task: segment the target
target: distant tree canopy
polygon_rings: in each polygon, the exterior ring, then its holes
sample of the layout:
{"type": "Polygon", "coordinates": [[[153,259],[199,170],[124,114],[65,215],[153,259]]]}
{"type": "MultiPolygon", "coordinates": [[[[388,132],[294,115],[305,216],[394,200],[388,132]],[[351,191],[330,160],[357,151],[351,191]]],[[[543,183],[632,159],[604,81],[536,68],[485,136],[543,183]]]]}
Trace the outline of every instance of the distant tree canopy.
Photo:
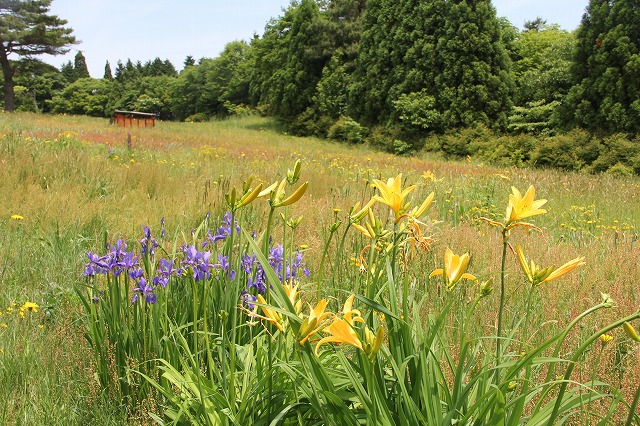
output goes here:
{"type": "MultiPolygon", "coordinates": [[[[5,93],[16,84],[21,88],[13,106],[21,110],[109,116],[115,108],[158,113],[162,119],[200,121],[253,111],[278,118],[290,134],[319,136],[357,143],[365,140],[396,153],[413,152],[431,135],[445,136],[469,127],[515,134],[552,135],[576,127],[608,135],[618,132],[637,135],[640,125],[640,56],[638,38],[640,31],[640,10],[634,0],[591,1],[578,30],[569,33],[539,17],[525,23],[521,31],[505,18],[498,18],[490,0],[293,0],[280,16],[268,21],[262,34],[249,41],[231,41],[217,57],[196,60],[188,54],[179,73],[170,61],[157,58],[144,62],[123,58],[113,68],[106,62],[103,79],[90,79],[83,51],[57,70],[27,58],[6,62],[11,72],[5,76],[5,93]]],[[[36,53],[61,53],[66,45],[75,41],[59,18],[45,18],[49,1],[21,2],[0,0],[2,9],[0,35],[9,34],[16,40],[33,29],[34,22],[46,21],[50,35],[43,39],[51,44],[38,47],[36,53]],[[10,28],[16,17],[25,21],[26,28],[10,28]]],[[[463,145],[442,151],[461,154],[468,151],[463,145]]],[[[535,160],[548,165],[546,154],[535,160]]]]}
{"type": "Polygon", "coordinates": [[[0,65],[2,69],[4,84],[4,109],[12,112],[15,108],[14,95],[14,88],[15,84],[13,80],[16,70],[15,60],[10,59],[13,54],[19,57],[30,58],[35,55],[47,54],[54,55],[66,53],[66,46],[76,43],[75,37],[71,35],[72,29],[64,26],[68,22],[53,15],[49,14],[51,0],[30,0],[26,1],[12,0],[0,0],[0,65]]]}

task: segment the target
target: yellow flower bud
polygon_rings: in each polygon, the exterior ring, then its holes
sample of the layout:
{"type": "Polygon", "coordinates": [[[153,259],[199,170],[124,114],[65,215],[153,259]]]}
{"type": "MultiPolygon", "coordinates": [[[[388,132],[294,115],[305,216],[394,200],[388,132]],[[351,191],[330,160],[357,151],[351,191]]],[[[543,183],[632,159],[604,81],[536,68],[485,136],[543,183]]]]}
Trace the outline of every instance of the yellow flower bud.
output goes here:
{"type": "Polygon", "coordinates": [[[626,334],[633,340],[637,342],[640,342],[640,336],[631,324],[627,322],[623,322],[623,328],[626,334]]]}

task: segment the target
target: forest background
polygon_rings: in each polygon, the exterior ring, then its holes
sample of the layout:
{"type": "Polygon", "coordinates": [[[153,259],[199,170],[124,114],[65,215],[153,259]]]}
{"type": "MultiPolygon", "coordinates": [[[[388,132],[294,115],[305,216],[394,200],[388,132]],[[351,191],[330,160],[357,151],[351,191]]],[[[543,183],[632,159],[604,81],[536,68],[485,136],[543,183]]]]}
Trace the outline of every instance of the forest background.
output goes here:
{"type": "Polygon", "coordinates": [[[438,152],[447,157],[471,156],[502,165],[547,167],[622,175],[640,174],[640,150],[636,142],[640,121],[639,47],[640,15],[631,0],[590,1],[579,27],[571,32],[538,18],[526,23],[521,31],[505,18],[498,18],[491,1],[294,0],[280,15],[267,23],[263,34],[248,41],[230,41],[217,58],[185,58],[180,73],[171,61],[158,58],[144,63],[129,59],[106,64],[102,78],[91,78],[82,51],[58,69],[30,56],[14,57],[15,110],[108,117],[117,109],[156,113],[161,119],[196,122],[238,115],[257,114],[276,117],[288,134],[335,139],[353,144],[366,143],[378,149],[408,156],[422,150],[438,152]]]}

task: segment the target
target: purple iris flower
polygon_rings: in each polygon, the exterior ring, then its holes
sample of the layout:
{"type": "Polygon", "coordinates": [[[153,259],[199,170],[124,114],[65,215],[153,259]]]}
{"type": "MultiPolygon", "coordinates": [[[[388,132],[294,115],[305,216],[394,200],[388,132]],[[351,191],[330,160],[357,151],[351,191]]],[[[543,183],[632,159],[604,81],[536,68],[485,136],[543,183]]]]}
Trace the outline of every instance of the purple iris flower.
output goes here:
{"type": "Polygon", "coordinates": [[[158,247],[158,243],[156,239],[152,237],[150,228],[147,226],[143,226],[144,234],[144,238],[139,241],[142,247],[142,253],[143,255],[147,254],[152,255],[155,253],[155,249],[158,247]]]}
{"type": "Polygon", "coordinates": [[[140,277],[137,282],[137,287],[134,288],[134,294],[132,298],[131,304],[135,304],[139,297],[140,296],[144,296],[147,303],[156,304],[157,298],[153,288],[149,285],[144,277],[140,277]]]}
{"type": "Polygon", "coordinates": [[[100,257],[96,254],[91,252],[86,252],[89,262],[85,265],[84,276],[94,276],[100,274],[107,274],[109,270],[109,265],[106,260],[108,260],[106,256],[100,257]]]}
{"type": "Polygon", "coordinates": [[[212,252],[207,251],[198,251],[194,245],[184,247],[185,259],[180,264],[191,269],[196,281],[201,281],[210,278],[210,269],[214,266],[208,262],[212,252]]]}
{"type": "Polygon", "coordinates": [[[154,286],[162,285],[165,289],[169,280],[172,275],[178,275],[178,270],[174,266],[174,262],[168,259],[163,258],[158,261],[158,267],[156,271],[156,275],[153,280],[154,286]]]}
{"type": "Polygon", "coordinates": [[[242,302],[248,309],[253,310],[255,306],[254,304],[257,300],[257,297],[245,291],[241,294],[241,300],[242,302]]]}

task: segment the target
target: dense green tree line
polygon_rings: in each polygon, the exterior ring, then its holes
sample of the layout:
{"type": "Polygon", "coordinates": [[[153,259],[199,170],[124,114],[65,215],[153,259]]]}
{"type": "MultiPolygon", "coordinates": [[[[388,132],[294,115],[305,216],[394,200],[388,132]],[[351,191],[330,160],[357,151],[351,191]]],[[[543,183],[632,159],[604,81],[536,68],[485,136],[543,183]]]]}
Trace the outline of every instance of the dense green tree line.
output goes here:
{"type": "MultiPolygon", "coordinates": [[[[107,61],[103,78],[90,78],[83,52],[57,70],[31,58],[12,59],[12,82],[16,87],[16,108],[21,110],[109,116],[115,108],[158,113],[162,119],[197,121],[254,111],[279,118],[289,132],[359,142],[366,140],[396,152],[407,152],[425,145],[427,138],[478,126],[503,134],[531,134],[545,137],[581,127],[595,134],[610,135],[621,132],[632,138],[640,131],[640,11],[635,0],[590,0],[579,28],[571,33],[538,18],[526,23],[521,31],[504,18],[498,18],[490,0],[293,0],[281,15],[267,23],[263,34],[248,41],[231,41],[217,57],[198,60],[187,55],[180,73],[169,60],[154,59],[145,63],[119,60],[113,68],[107,61]]],[[[73,42],[68,29],[62,28],[62,41],[73,42]]],[[[465,149],[450,151],[461,155],[465,149]]]]}

